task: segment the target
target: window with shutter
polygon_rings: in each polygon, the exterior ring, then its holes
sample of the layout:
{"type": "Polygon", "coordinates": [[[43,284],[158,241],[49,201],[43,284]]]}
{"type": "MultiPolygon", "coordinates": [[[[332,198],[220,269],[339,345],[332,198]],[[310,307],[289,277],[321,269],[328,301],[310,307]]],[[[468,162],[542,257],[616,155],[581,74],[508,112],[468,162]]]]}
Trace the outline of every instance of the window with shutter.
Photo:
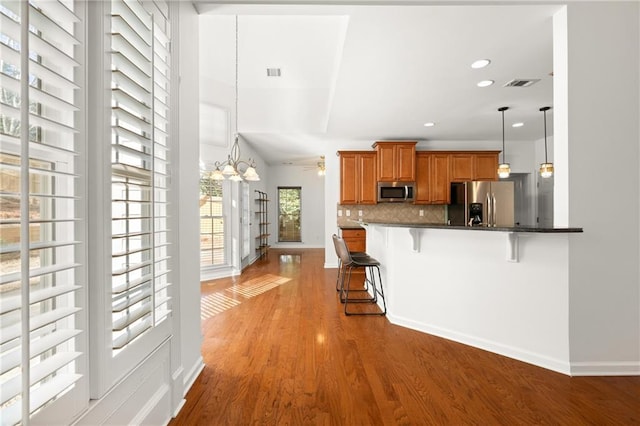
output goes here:
{"type": "Polygon", "coordinates": [[[112,0],[111,5],[111,113],[112,278],[111,310],[112,314],[112,347],[114,355],[125,349],[129,344],[163,321],[170,314],[169,246],[167,202],[169,186],[168,163],[169,159],[170,59],[168,4],[162,1],[112,0]]]}
{"type": "Polygon", "coordinates": [[[0,266],[0,416],[3,424],[29,424],[29,417],[43,415],[52,423],[69,423],[86,405],[88,398],[84,368],[86,345],[81,335],[86,328],[82,292],[86,287],[84,227],[81,186],[84,145],[81,104],[83,96],[82,4],[71,1],[0,1],[0,266]],[[72,398],[76,402],[56,411],[55,405],[72,398]]]}

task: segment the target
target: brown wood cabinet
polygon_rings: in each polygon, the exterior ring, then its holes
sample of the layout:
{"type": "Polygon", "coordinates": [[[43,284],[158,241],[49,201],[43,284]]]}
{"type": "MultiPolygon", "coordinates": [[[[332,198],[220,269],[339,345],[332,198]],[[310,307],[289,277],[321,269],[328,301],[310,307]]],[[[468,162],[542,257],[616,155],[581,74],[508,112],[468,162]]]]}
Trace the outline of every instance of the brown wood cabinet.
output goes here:
{"type": "Polygon", "coordinates": [[[450,156],[450,177],[452,182],[466,181],[471,180],[497,180],[498,152],[491,151],[489,152],[470,152],[452,153],[450,156]]]}
{"type": "Polygon", "coordinates": [[[448,204],[450,201],[450,181],[449,177],[450,161],[450,156],[446,153],[420,152],[416,152],[416,193],[415,204],[448,204]]]}
{"type": "Polygon", "coordinates": [[[451,181],[466,181],[473,180],[474,173],[473,172],[473,167],[474,161],[473,154],[467,153],[460,153],[458,154],[451,154],[450,159],[450,173],[451,181]]]}
{"type": "Polygon", "coordinates": [[[498,164],[498,153],[479,153],[475,155],[475,167],[474,180],[498,180],[497,170],[498,164]]]}
{"type": "Polygon", "coordinates": [[[366,230],[361,228],[359,229],[341,229],[341,235],[345,242],[349,251],[352,252],[366,252],[366,230]]]}
{"type": "Polygon", "coordinates": [[[369,151],[339,151],[340,159],[340,204],[377,204],[376,153],[369,151]]]}
{"type": "Polygon", "coordinates": [[[415,146],[417,142],[413,141],[380,141],[373,144],[377,154],[378,174],[378,181],[384,182],[403,181],[415,181],[415,153],[416,155],[415,146]]]}

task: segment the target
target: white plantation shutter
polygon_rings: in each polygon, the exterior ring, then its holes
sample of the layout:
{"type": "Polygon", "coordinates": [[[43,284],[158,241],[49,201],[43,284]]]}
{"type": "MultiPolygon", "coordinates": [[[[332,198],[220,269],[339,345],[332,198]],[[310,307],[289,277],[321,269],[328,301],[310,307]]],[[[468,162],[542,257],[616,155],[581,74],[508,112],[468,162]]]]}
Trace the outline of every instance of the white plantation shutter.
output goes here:
{"type": "Polygon", "coordinates": [[[45,416],[53,423],[71,421],[86,405],[70,404],[61,417],[54,415],[53,406],[81,394],[80,399],[88,400],[86,392],[79,384],[83,377],[80,359],[86,356],[84,342],[80,338],[85,326],[79,315],[84,304],[79,292],[86,288],[86,273],[84,265],[84,222],[79,180],[82,173],[82,116],[80,112],[83,50],[82,4],[71,1],[58,2],[53,0],[24,2],[0,0],[0,362],[0,416],[3,424],[27,424],[33,415],[45,416]]]}
{"type": "Polygon", "coordinates": [[[112,347],[115,354],[164,320],[170,312],[170,295],[167,201],[169,186],[168,166],[169,154],[168,146],[170,60],[168,5],[163,1],[113,0],[111,4],[111,63],[112,113],[111,152],[112,174],[111,190],[112,198],[112,347]]]}

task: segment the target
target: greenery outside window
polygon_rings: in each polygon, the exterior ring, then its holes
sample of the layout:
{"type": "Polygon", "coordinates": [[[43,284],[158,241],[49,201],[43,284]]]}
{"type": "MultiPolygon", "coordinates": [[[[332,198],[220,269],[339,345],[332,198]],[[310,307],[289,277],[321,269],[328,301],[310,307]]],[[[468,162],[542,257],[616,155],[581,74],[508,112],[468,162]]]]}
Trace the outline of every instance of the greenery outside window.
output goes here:
{"type": "Polygon", "coordinates": [[[301,242],[301,187],[278,187],[278,204],[279,208],[278,227],[278,242],[301,242]]]}

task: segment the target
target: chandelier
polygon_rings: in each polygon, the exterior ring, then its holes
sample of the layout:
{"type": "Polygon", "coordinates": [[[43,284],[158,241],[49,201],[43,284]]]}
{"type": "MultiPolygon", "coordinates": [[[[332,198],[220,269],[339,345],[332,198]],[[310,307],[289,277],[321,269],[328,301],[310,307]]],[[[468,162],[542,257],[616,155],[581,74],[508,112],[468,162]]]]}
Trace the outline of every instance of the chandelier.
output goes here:
{"type": "Polygon", "coordinates": [[[238,129],[238,17],[236,14],[235,19],[235,128],[234,141],[230,153],[226,161],[220,162],[216,161],[214,165],[215,169],[211,174],[211,178],[215,180],[223,180],[227,178],[233,181],[242,181],[243,178],[248,181],[258,181],[261,179],[255,169],[256,165],[252,157],[245,161],[240,158],[240,151],[238,129]],[[243,172],[240,171],[240,166],[246,166],[246,170],[243,172]]]}

